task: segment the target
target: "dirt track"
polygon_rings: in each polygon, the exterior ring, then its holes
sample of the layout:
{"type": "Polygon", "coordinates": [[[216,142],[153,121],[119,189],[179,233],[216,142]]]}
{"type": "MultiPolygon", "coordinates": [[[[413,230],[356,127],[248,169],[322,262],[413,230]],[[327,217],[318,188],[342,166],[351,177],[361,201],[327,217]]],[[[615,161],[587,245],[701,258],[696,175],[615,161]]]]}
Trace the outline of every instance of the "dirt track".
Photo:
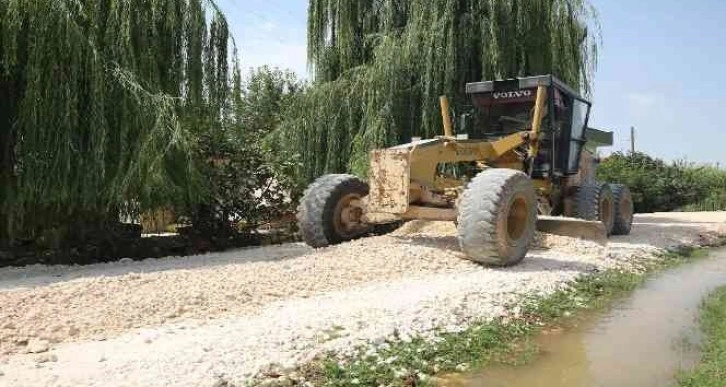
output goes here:
{"type": "Polygon", "coordinates": [[[211,385],[219,378],[240,383],[272,362],[290,366],[328,349],[345,352],[357,344],[383,340],[397,330],[403,335],[429,335],[434,328],[461,329],[473,320],[511,313],[504,307],[521,293],[550,292],[577,276],[599,268],[621,267],[634,270],[661,248],[684,244],[703,244],[726,231],[726,213],[664,214],[638,216],[632,236],[613,238],[607,248],[573,239],[545,236],[522,264],[508,269],[488,269],[461,259],[451,223],[411,223],[393,235],[368,239],[318,251],[299,245],[285,245],[203,256],[73,267],[34,267],[0,270],[0,375],[0,385],[211,385]]]}

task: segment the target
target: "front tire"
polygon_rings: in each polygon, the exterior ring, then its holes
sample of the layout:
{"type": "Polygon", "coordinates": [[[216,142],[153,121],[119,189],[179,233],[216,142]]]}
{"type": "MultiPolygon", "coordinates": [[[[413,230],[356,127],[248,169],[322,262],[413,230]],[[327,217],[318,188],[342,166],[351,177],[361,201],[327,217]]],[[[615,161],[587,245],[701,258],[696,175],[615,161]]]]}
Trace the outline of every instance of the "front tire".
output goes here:
{"type": "Polygon", "coordinates": [[[536,192],[531,179],[522,172],[509,169],[489,169],[482,172],[473,179],[464,192],[459,206],[458,225],[458,238],[462,250],[472,261],[494,266],[510,266],[519,263],[526,255],[535,236],[537,212],[536,192]]]}
{"type": "Polygon", "coordinates": [[[369,194],[369,188],[367,184],[355,176],[340,174],[323,176],[318,179],[306,190],[299,206],[297,215],[298,225],[305,243],[315,248],[321,248],[357,239],[366,235],[370,230],[370,226],[361,222],[362,209],[355,204],[369,194]]]}

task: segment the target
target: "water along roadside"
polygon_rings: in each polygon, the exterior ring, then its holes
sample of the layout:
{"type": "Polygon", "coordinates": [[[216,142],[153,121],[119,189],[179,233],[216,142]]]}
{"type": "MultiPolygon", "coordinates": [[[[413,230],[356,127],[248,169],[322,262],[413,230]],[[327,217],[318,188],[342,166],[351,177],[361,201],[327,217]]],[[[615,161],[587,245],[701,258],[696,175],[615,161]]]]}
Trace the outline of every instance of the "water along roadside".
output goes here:
{"type": "Polygon", "coordinates": [[[586,314],[569,322],[564,329],[544,332],[536,338],[540,351],[536,359],[525,366],[494,366],[476,374],[446,378],[443,384],[449,386],[515,387],[520,386],[664,386],[674,383],[674,376],[678,371],[691,369],[698,361],[700,354],[699,347],[701,336],[698,324],[699,306],[703,298],[719,286],[726,284],[726,248],[711,251],[709,257],[665,272],[649,280],[630,297],[607,311],[586,314]]]}

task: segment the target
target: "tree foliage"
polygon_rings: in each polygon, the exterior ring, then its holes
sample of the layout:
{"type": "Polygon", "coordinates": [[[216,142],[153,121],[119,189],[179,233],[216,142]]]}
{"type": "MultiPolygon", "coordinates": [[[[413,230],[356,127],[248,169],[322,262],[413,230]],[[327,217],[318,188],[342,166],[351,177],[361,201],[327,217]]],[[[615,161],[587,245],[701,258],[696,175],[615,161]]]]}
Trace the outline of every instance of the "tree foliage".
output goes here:
{"type": "Polygon", "coordinates": [[[62,229],[69,233],[80,232],[74,225],[104,221],[116,217],[119,211],[130,208],[145,209],[175,201],[193,202],[205,194],[195,157],[198,134],[222,125],[231,105],[229,100],[230,46],[227,22],[208,0],[2,0],[0,4],[0,188],[0,241],[34,239],[48,229],[62,229]]]}
{"type": "Polygon", "coordinates": [[[598,179],[608,182],[626,184],[632,191],[636,212],[646,213],[653,212],[664,212],[682,209],[693,210],[726,210],[726,171],[713,167],[693,165],[682,161],[671,163],[652,157],[644,153],[637,152],[632,154],[616,153],[606,158],[598,168],[598,179]]]}
{"type": "Polygon", "coordinates": [[[295,161],[274,150],[277,145],[267,138],[278,125],[303,86],[292,73],[266,67],[252,70],[245,81],[236,76],[232,90],[234,115],[230,116],[224,126],[225,130],[211,130],[203,133],[200,139],[200,153],[206,161],[201,168],[204,181],[209,193],[200,204],[191,209],[195,226],[200,231],[218,236],[227,235],[240,231],[238,225],[243,224],[248,230],[253,229],[261,223],[278,218],[290,210],[293,199],[288,192],[293,177],[290,170],[295,161]]]}
{"type": "Polygon", "coordinates": [[[574,86],[588,92],[590,77],[595,66],[598,35],[594,9],[584,0],[377,0],[345,1],[309,0],[308,37],[309,59],[316,82],[297,103],[297,113],[284,122],[281,128],[289,148],[300,154],[302,165],[298,174],[308,180],[326,172],[351,170],[358,173],[365,173],[368,149],[395,144],[417,136],[431,137],[442,132],[437,98],[444,93],[452,98],[456,107],[464,104],[464,85],[471,81],[548,73],[553,73],[574,86]]]}

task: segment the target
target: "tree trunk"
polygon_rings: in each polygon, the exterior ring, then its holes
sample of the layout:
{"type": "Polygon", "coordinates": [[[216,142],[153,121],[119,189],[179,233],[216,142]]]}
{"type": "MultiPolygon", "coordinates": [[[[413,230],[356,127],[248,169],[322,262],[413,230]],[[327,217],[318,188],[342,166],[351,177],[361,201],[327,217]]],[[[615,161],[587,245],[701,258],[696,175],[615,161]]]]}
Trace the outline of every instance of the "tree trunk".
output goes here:
{"type": "Polygon", "coordinates": [[[0,226],[0,247],[9,245],[11,241],[13,225],[10,223],[12,218],[9,213],[13,207],[12,199],[14,195],[15,183],[14,179],[15,161],[14,151],[16,143],[15,132],[13,126],[15,106],[17,99],[15,95],[15,91],[14,82],[4,77],[0,78],[0,219],[2,223],[0,226]]]}

